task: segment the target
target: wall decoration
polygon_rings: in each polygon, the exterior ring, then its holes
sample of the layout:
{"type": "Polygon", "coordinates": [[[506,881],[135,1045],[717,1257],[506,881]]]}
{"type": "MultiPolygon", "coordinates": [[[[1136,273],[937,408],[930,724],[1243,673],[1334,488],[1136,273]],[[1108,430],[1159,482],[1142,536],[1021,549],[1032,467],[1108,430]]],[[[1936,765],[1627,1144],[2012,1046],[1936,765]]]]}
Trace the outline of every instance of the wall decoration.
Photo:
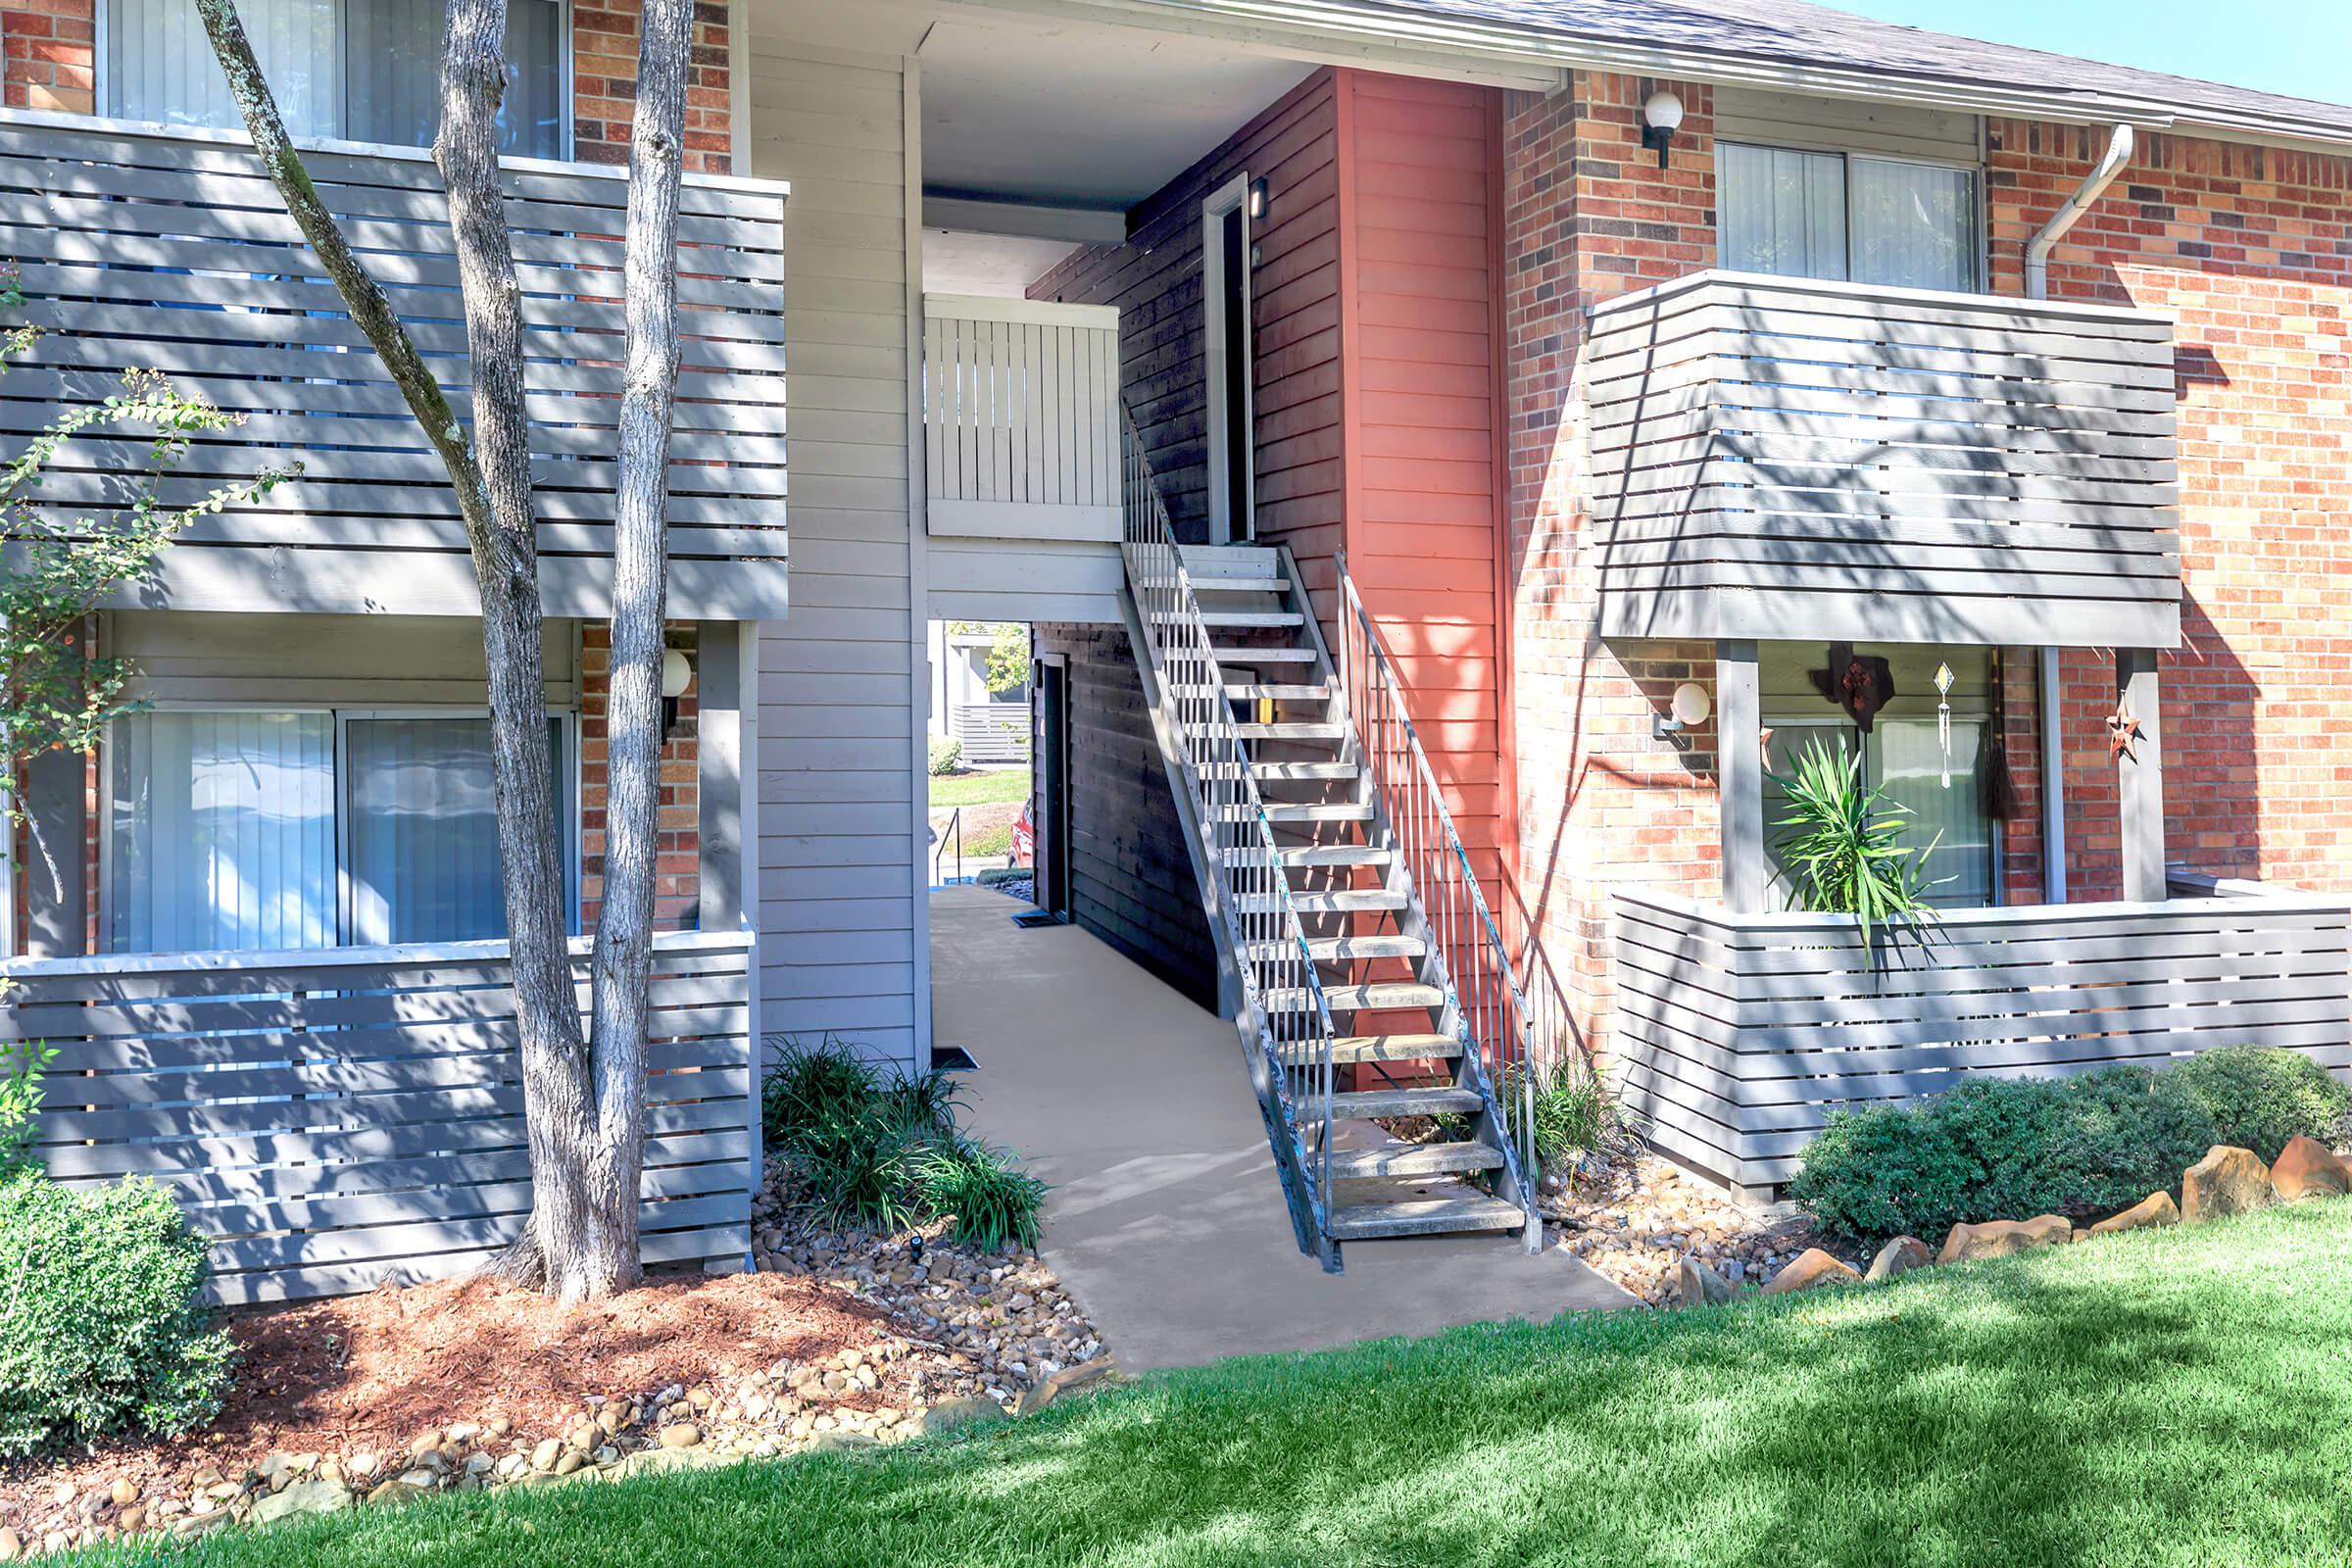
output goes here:
{"type": "Polygon", "coordinates": [[[1856,654],[1850,643],[1835,643],[1829,646],[1827,667],[1809,672],[1812,682],[1825,698],[1841,709],[1864,734],[1873,732],[1876,713],[1896,694],[1888,661],[1883,657],[1856,654]]]}

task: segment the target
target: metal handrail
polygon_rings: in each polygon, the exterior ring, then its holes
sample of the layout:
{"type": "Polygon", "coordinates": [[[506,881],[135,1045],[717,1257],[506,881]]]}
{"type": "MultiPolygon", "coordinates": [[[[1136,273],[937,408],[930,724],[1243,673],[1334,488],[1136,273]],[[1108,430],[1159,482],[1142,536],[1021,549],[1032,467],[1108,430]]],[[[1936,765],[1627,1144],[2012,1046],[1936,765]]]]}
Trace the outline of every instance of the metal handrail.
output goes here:
{"type": "Polygon", "coordinates": [[[934,855],[932,885],[945,886],[940,873],[949,848],[952,833],[957,870],[956,881],[963,880],[963,855],[960,818],[961,807],[954,808],[948,829],[938,833],[938,848],[934,855]]]}
{"type": "Polygon", "coordinates": [[[1226,681],[1131,414],[1122,404],[1122,555],[1151,664],[1159,681],[1161,703],[1183,755],[1183,769],[1212,871],[1219,915],[1235,958],[1266,1073],[1270,1124],[1281,1129],[1275,1152],[1297,1175],[1319,1245],[1329,1261],[1328,1223],[1336,1030],[1227,693],[1226,681]]]}
{"type": "Polygon", "coordinates": [[[1355,737],[1364,773],[1380,801],[1420,901],[1465,1056],[1500,1131],[1509,1175],[1532,1221],[1535,1210],[1534,1101],[1537,1074],[1555,1065],[1544,1059],[1537,1019],[1422,744],[1384,638],[1360,598],[1342,550],[1336,557],[1341,603],[1339,659],[1342,702],[1355,737]]]}

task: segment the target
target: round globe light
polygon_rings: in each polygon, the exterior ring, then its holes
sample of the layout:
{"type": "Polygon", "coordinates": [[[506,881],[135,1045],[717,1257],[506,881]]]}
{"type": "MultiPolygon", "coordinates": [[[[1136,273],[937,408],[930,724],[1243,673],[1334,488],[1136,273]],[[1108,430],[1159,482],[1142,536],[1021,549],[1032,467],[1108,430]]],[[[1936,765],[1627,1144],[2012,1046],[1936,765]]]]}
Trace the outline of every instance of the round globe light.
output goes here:
{"type": "Polygon", "coordinates": [[[1678,685],[1673,694],[1671,705],[1672,714],[1678,725],[1687,728],[1703,724],[1711,713],[1711,699],[1705,687],[1691,682],[1685,682],[1678,685]]]}
{"type": "Polygon", "coordinates": [[[1671,91],[1662,89],[1651,94],[1642,105],[1642,118],[1645,124],[1658,130],[1671,132],[1678,128],[1684,117],[1684,105],[1678,96],[1671,91]]]}

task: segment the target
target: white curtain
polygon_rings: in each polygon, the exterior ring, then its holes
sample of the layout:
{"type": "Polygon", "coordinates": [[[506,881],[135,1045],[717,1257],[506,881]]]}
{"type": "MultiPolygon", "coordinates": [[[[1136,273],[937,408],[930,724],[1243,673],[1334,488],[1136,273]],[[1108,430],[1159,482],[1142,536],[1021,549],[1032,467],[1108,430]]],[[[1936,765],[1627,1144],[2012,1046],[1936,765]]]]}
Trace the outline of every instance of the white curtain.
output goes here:
{"type": "Polygon", "coordinates": [[[111,948],[118,952],[285,950],[331,946],[335,937],[332,719],[325,713],[151,712],[117,720],[110,740],[112,821],[108,906],[111,948]]]}
{"type": "MultiPolygon", "coordinates": [[[[445,0],[241,0],[237,9],[293,133],[408,146],[427,146],[437,126],[445,0]]],[[[232,128],[242,124],[191,0],[108,0],[108,113],[125,118],[232,128]]],[[[505,50],[508,83],[500,114],[501,150],[512,155],[562,157],[563,0],[511,0],[505,50]]]]}
{"type": "Polygon", "coordinates": [[[1729,270],[1835,279],[1846,276],[1846,249],[1843,160],[1840,156],[1725,142],[1719,144],[1719,264],[1729,270]]]}
{"type": "Polygon", "coordinates": [[[1888,798],[1909,808],[1903,835],[1905,842],[1922,849],[1935,844],[1924,868],[1932,883],[1930,901],[1942,907],[1977,907],[1990,905],[1991,823],[1983,810],[1977,772],[1982,728],[1977,722],[1955,718],[1950,724],[1949,786],[1944,786],[1945,762],[1936,719],[1891,719],[1880,716],[1873,736],[1877,778],[1888,798]]]}
{"type": "Polygon", "coordinates": [[[1852,276],[1860,282],[1968,293],[1978,286],[1976,173],[1967,169],[1856,157],[1852,161],[1852,276]]]}

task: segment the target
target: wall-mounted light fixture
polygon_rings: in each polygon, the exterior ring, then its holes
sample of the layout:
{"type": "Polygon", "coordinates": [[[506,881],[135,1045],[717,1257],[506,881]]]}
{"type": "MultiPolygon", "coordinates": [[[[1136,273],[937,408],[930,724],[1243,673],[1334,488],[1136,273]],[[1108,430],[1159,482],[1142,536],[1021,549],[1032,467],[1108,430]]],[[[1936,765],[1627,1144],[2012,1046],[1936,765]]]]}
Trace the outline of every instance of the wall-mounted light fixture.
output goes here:
{"type": "Polygon", "coordinates": [[[1705,722],[1711,713],[1711,699],[1705,687],[1693,682],[1682,682],[1675,688],[1670,705],[1670,713],[1653,713],[1652,738],[1669,739],[1679,748],[1687,749],[1690,743],[1684,732],[1705,722]]]}
{"type": "Polygon", "coordinates": [[[1248,187],[1248,215],[1252,220],[1261,220],[1266,216],[1270,203],[1270,193],[1267,177],[1261,176],[1251,181],[1248,187]]]}
{"type": "Polygon", "coordinates": [[[693,667],[688,655],[681,651],[672,649],[663,653],[661,668],[661,693],[663,703],[662,740],[666,743],[676,725],[680,710],[680,700],[692,685],[693,667]]]}
{"type": "Polygon", "coordinates": [[[1661,89],[1649,95],[1642,106],[1642,146],[1656,150],[1660,170],[1668,168],[1672,139],[1684,117],[1684,106],[1679,97],[1669,90],[1661,89]]]}

